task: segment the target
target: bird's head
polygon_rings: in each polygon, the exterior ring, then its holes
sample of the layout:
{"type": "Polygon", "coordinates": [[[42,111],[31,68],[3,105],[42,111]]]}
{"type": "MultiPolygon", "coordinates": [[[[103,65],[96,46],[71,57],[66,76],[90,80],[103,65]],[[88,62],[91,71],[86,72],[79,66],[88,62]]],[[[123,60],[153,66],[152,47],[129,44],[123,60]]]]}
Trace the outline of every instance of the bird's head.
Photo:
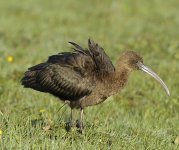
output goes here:
{"type": "Polygon", "coordinates": [[[128,71],[139,70],[140,70],[148,74],[154,78],[162,85],[166,92],[169,97],[170,95],[170,93],[168,88],[161,78],[153,71],[151,69],[144,65],[142,57],[137,53],[133,51],[127,51],[123,53],[120,58],[118,62],[119,63],[125,67],[128,71]]]}

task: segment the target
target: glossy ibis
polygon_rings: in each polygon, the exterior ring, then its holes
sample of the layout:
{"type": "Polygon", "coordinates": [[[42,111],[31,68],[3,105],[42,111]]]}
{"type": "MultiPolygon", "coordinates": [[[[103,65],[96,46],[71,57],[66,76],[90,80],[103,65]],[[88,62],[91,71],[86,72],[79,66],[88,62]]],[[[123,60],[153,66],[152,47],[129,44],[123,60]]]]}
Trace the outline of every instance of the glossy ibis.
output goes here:
{"type": "MultiPolygon", "coordinates": [[[[108,56],[106,54],[103,48],[91,40],[89,38],[88,43],[88,49],[85,49],[73,42],[68,42],[73,45],[74,52],[63,52],[56,55],[50,56],[46,62],[38,64],[30,68],[26,71],[24,76],[21,81],[23,86],[27,88],[31,88],[41,92],[49,93],[57,97],[61,100],[68,103],[72,110],[76,108],[81,110],[80,121],[79,125],[82,130],[83,109],[88,106],[92,106],[101,103],[106,100],[109,96],[113,95],[120,91],[126,84],[128,79],[131,72],[135,70],[141,70],[155,78],[163,87],[168,95],[170,95],[169,91],[167,87],[157,74],[143,64],[143,59],[136,52],[132,51],[127,51],[122,54],[118,59],[116,67],[114,67],[108,56]]],[[[72,119],[72,112],[71,114],[71,121],[72,119]]]]}

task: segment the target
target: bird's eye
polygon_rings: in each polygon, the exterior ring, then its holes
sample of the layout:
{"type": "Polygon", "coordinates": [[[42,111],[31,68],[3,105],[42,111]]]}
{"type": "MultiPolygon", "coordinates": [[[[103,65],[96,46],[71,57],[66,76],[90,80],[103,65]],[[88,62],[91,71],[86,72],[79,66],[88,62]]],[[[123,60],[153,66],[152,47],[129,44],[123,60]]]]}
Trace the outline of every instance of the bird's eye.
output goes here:
{"type": "Polygon", "coordinates": [[[138,62],[138,60],[133,60],[132,62],[133,64],[137,64],[138,62]]]}

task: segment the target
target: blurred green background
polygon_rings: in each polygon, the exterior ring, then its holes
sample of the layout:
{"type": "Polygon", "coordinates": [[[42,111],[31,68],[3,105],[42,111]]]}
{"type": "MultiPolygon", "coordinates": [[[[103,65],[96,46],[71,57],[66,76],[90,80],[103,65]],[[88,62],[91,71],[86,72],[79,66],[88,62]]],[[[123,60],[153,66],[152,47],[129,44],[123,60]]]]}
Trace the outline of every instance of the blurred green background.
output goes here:
{"type": "Polygon", "coordinates": [[[68,0],[63,1],[61,0],[1,0],[0,3],[0,147],[3,149],[103,149],[167,149],[171,150],[179,148],[179,49],[179,0],[170,0],[166,1],[160,0],[105,0],[101,1],[97,0],[80,0],[76,1],[68,0]],[[23,88],[20,84],[20,80],[27,68],[38,63],[45,61],[49,55],[55,54],[59,52],[70,50],[70,45],[66,42],[73,41],[78,43],[87,48],[87,40],[89,37],[99,43],[106,51],[114,63],[122,51],[127,50],[134,50],[140,53],[143,57],[144,63],[158,73],[161,78],[166,82],[171,92],[171,96],[167,97],[161,86],[153,79],[147,75],[138,71],[133,73],[130,78],[128,85],[118,94],[106,100],[103,104],[85,109],[85,123],[86,125],[85,134],[79,134],[75,131],[66,133],[64,126],[65,120],[69,118],[70,109],[66,106],[59,110],[62,105],[57,99],[50,95],[23,88]]]}

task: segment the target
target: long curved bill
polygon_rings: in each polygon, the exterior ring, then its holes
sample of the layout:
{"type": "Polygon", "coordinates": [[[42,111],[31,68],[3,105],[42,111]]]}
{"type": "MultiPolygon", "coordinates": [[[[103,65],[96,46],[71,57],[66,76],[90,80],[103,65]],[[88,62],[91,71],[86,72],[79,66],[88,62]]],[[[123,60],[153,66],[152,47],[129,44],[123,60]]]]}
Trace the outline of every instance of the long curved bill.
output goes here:
{"type": "Polygon", "coordinates": [[[170,93],[168,88],[161,78],[154,72],[149,68],[144,65],[143,63],[139,62],[137,64],[140,70],[141,70],[150,75],[154,78],[162,85],[166,92],[169,97],[170,95],[170,93]]]}

